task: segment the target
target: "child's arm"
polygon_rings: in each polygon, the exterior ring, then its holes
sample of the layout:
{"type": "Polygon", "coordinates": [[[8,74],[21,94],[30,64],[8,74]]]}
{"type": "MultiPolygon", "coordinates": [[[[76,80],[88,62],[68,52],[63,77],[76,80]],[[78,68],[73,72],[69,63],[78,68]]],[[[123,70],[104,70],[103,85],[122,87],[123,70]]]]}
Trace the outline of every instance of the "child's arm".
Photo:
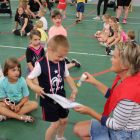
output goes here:
{"type": "Polygon", "coordinates": [[[103,33],[104,31],[105,33],[105,26],[102,31],[99,33],[97,34],[99,35],[103,33]]]}
{"type": "Polygon", "coordinates": [[[28,101],[29,96],[25,97],[23,97],[19,104],[15,106],[15,108],[14,112],[16,112],[16,113],[20,111],[20,109],[24,104],[24,103],[28,101]]]}
{"type": "Polygon", "coordinates": [[[65,76],[65,80],[66,82],[73,91],[70,98],[73,102],[75,99],[76,94],[77,96],[78,90],[71,76],[70,75],[66,77],[65,76]]]}
{"type": "Polygon", "coordinates": [[[15,29],[12,30],[13,33],[16,29],[17,31],[18,25],[18,21],[15,21],[15,29]]]}
{"type": "Polygon", "coordinates": [[[122,37],[117,37],[119,38],[116,38],[114,42],[113,42],[109,45],[110,47],[114,45],[120,41],[122,37]]]}
{"type": "Polygon", "coordinates": [[[43,90],[45,89],[43,88],[38,85],[34,84],[33,80],[41,74],[41,70],[39,62],[38,62],[32,71],[28,76],[26,79],[27,84],[31,89],[35,91],[35,93],[37,93],[43,98],[45,97],[41,94],[45,94],[43,90]]]}
{"type": "Polygon", "coordinates": [[[34,67],[33,67],[31,62],[30,62],[28,63],[27,64],[28,68],[29,66],[30,71],[32,71],[34,67]]]}
{"type": "Polygon", "coordinates": [[[67,0],[68,2],[72,4],[73,3],[69,0],[67,0]]]}
{"type": "Polygon", "coordinates": [[[21,32],[24,32],[27,25],[28,19],[29,18],[24,18],[24,24],[21,30],[21,32]]]}

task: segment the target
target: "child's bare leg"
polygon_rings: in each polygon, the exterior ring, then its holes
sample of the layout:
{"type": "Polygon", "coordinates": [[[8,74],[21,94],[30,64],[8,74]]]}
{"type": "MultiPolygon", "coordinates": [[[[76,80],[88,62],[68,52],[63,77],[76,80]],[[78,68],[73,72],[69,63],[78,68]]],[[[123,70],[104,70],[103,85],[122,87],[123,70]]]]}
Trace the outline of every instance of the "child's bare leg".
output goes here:
{"type": "Polygon", "coordinates": [[[77,18],[79,18],[79,12],[77,12],[77,18]]]}
{"type": "Polygon", "coordinates": [[[115,38],[113,37],[109,37],[107,41],[107,45],[108,44],[113,42],[115,38]]]}
{"type": "Polygon", "coordinates": [[[62,9],[60,9],[61,15],[62,13],[62,9]]]}
{"type": "Polygon", "coordinates": [[[69,69],[75,66],[75,63],[70,63],[68,64],[67,65],[68,70],[69,69]]]}
{"type": "MultiPolygon", "coordinates": [[[[10,109],[5,103],[0,103],[0,114],[6,116],[8,118],[9,117],[19,120],[21,119],[21,115],[16,113],[11,110],[10,109]]],[[[25,117],[24,115],[22,120],[25,120],[26,119],[26,115],[25,117]]]]}
{"type": "Polygon", "coordinates": [[[106,35],[107,34],[101,34],[100,37],[101,38],[106,41],[108,38],[106,35]]]}
{"type": "Polygon", "coordinates": [[[68,119],[69,118],[63,118],[65,119],[60,118],[59,120],[60,124],[57,130],[57,138],[62,138],[65,130],[68,119]]]}
{"type": "Polygon", "coordinates": [[[58,128],[60,124],[58,120],[57,122],[51,122],[51,126],[47,129],[46,133],[45,140],[52,140],[56,131],[58,128]]]}
{"type": "Polygon", "coordinates": [[[65,17],[66,11],[66,9],[63,9],[63,14],[65,17]]]}
{"type": "Polygon", "coordinates": [[[83,19],[82,18],[82,12],[80,12],[79,20],[83,19]]]}
{"type": "Polygon", "coordinates": [[[18,114],[26,114],[38,108],[38,103],[34,101],[27,101],[21,108],[19,112],[16,113],[18,114]]]}

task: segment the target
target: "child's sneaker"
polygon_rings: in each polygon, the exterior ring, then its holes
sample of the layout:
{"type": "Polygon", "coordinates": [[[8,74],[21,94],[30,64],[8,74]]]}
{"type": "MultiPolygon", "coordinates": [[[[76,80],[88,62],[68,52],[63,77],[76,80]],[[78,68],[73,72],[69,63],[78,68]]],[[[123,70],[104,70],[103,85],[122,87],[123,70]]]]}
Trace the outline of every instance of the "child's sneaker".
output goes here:
{"type": "MultiPolygon", "coordinates": [[[[61,140],[68,140],[64,137],[62,137],[61,140]]],[[[55,140],[58,140],[57,136],[55,136],[55,140]]],[[[58,139],[60,140],[60,138],[58,139]]]]}
{"type": "Polygon", "coordinates": [[[70,63],[75,63],[75,67],[81,67],[81,63],[76,60],[77,59],[72,59],[72,62],[70,63]]]}
{"type": "Polygon", "coordinates": [[[95,20],[100,20],[100,17],[96,16],[98,17],[92,18],[95,20]]]}
{"type": "Polygon", "coordinates": [[[21,36],[23,37],[25,34],[25,32],[20,32],[21,36]]]}
{"type": "Polygon", "coordinates": [[[65,17],[67,16],[63,15],[63,19],[67,18],[65,17]]]}
{"type": "Polygon", "coordinates": [[[106,55],[110,55],[111,51],[111,48],[110,47],[106,47],[105,51],[106,53],[106,55]]]}
{"type": "Polygon", "coordinates": [[[65,60],[66,64],[69,64],[70,62],[69,58],[65,57],[65,60]]]}
{"type": "Polygon", "coordinates": [[[78,23],[79,19],[78,17],[75,22],[78,23]]]}
{"type": "Polygon", "coordinates": [[[107,47],[108,47],[107,44],[108,43],[100,42],[100,45],[107,47]]]}
{"type": "Polygon", "coordinates": [[[126,19],[125,20],[124,18],[123,23],[126,24],[126,19]]]}
{"type": "Polygon", "coordinates": [[[79,20],[78,23],[81,24],[81,20],[79,20]]]}

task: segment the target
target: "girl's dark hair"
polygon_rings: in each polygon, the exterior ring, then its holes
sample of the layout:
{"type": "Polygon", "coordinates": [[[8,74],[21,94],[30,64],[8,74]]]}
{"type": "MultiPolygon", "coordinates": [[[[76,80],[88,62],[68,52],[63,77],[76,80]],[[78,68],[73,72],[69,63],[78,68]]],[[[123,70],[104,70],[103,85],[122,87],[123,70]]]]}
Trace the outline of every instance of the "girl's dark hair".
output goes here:
{"type": "Polygon", "coordinates": [[[36,35],[40,37],[41,39],[41,35],[40,31],[39,31],[35,29],[34,29],[30,31],[30,36],[29,36],[31,40],[35,34],[36,35]]]}
{"type": "Polygon", "coordinates": [[[4,76],[7,76],[8,74],[8,70],[11,69],[15,68],[17,66],[18,67],[20,71],[19,78],[21,77],[21,65],[19,61],[17,61],[19,60],[13,57],[9,57],[11,58],[7,58],[5,62],[4,69],[4,76]]]}
{"type": "Polygon", "coordinates": [[[56,16],[60,15],[61,18],[62,16],[62,15],[60,11],[56,10],[54,10],[51,15],[51,18],[55,18],[56,16]]]}

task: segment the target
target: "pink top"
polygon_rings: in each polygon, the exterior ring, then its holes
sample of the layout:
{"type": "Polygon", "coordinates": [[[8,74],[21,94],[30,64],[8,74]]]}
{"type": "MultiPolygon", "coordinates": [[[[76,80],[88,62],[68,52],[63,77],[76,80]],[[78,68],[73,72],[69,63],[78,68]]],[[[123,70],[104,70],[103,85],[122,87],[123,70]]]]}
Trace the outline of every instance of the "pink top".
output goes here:
{"type": "Polygon", "coordinates": [[[126,34],[122,31],[121,37],[123,37],[123,41],[125,42],[129,41],[126,39],[126,34]]]}
{"type": "Polygon", "coordinates": [[[67,37],[67,33],[63,26],[62,25],[59,27],[53,26],[49,29],[48,36],[49,34],[49,39],[47,40],[47,44],[51,38],[56,35],[63,35],[67,37]]]}

